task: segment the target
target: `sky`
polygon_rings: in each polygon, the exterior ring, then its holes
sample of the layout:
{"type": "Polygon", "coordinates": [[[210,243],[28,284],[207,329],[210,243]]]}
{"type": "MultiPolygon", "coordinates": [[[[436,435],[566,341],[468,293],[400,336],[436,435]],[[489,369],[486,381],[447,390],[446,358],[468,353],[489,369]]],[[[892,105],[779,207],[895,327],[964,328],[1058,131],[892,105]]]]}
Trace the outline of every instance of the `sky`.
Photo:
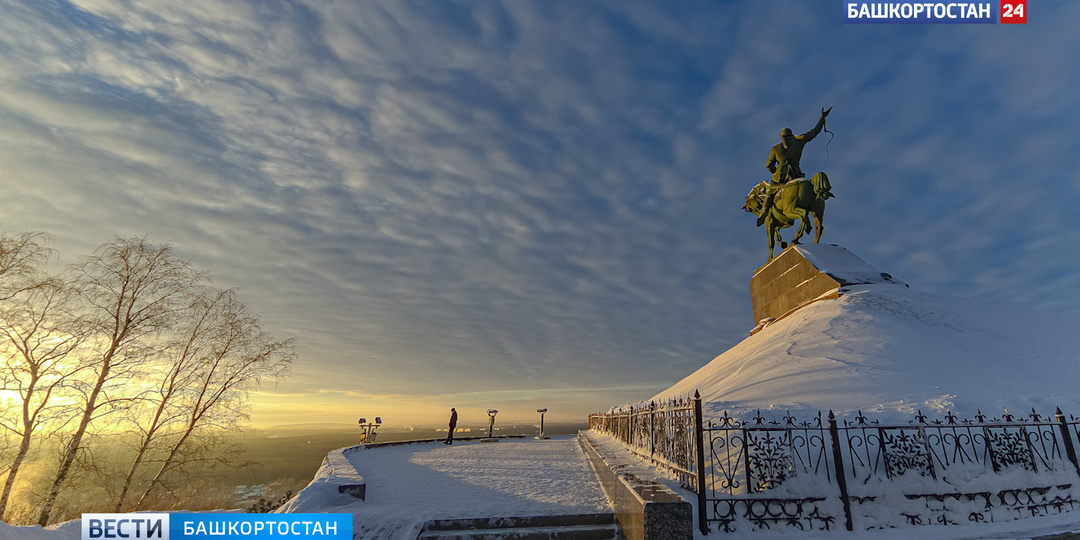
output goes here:
{"type": "Polygon", "coordinates": [[[1066,0],[1032,2],[1024,25],[844,25],[841,2],[790,0],[771,2],[386,1],[194,0],[182,2],[114,0],[0,0],[0,232],[48,231],[63,260],[72,262],[116,236],[149,236],[212,275],[216,286],[237,288],[274,337],[298,339],[292,378],[253,395],[253,424],[346,423],[378,415],[388,424],[441,423],[456,406],[464,423],[486,421],[486,408],[500,409],[499,420],[533,420],[544,406],[550,420],[583,420],[588,413],[653,396],[743,340],[752,328],[748,278],[767,257],[766,234],[742,208],[747,191],[768,176],[765,161],[784,126],[802,134],[813,127],[823,107],[833,107],[826,132],[806,147],[801,168],[829,173],[836,199],[829,199],[822,242],[838,244],[917,289],[1072,317],[1080,315],[1080,229],[1074,219],[1080,188],[1076,127],[1080,126],[1078,2],[1066,0]]]}

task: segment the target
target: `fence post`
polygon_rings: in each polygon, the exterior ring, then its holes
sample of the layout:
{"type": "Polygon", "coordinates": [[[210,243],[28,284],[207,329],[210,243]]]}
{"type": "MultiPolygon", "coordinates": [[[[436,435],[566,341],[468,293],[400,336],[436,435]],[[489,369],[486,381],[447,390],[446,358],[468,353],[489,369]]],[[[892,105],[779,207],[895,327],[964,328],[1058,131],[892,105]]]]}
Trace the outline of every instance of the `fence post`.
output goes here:
{"type": "Polygon", "coordinates": [[[631,434],[632,418],[632,407],[629,413],[622,414],[620,420],[620,432],[619,437],[629,446],[632,442],[631,434]]]}
{"type": "Polygon", "coordinates": [[[703,439],[704,433],[701,394],[696,390],[693,400],[694,406],[694,425],[697,479],[697,501],[699,524],[699,529],[704,535],[708,535],[709,529],[707,515],[705,460],[703,439]]]}
{"type": "Polygon", "coordinates": [[[1059,424],[1065,446],[1066,454],[1070,462],[1073,464],[1077,471],[1078,475],[1080,475],[1080,462],[1078,462],[1077,456],[1069,428],[1063,413],[1059,406],[1056,410],[1056,418],[1059,424]]]}
{"type": "Polygon", "coordinates": [[[656,422],[655,418],[656,414],[656,404],[653,400],[650,404],[650,414],[649,437],[650,444],[649,445],[650,459],[654,459],[655,452],[656,428],[656,422]]]}
{"type": "Polygon", "coordinates": [[[829,431],[832,444],[833,453],[836,475],[845,514],[845,521],[847,531],[853,531],[853,525],[849,498],[846,483],[846,473],[843,463],[838,428],[834,412],[830,410],[828,418],[829,431]]]}

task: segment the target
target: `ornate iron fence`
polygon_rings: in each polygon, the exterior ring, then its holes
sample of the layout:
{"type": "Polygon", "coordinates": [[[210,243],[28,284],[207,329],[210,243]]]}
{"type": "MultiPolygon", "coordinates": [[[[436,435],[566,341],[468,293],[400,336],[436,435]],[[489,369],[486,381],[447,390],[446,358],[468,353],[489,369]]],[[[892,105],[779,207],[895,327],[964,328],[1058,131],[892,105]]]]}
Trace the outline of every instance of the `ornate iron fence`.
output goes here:
{"type": "Polygon", "coordinates": [[[589,420],[590,429],[609,434],[620,440],[631,452],[654,465],[662,467],[678,478],[684,488],[697,492],[698,477],[695,458],[694,434],[696,425],[694,417],[694,401],[688,398],[670,400],[661,404],[651,403],[646,405],[626,406],[615,412],[590,415],[589,420]]]}
{"type": "Polygon", "coordinates": [[[697,493],[699,527],[705,534],[711,530],[730,532],[747,525],[754,528],[793,527],[801,529],[831,530],[843,520],[845,528],[880,528],[903,524],[952,524],[959,516],[969,522],[998,521],[1074,510],[1080,503],[1072,498],[1072,487],[1080,473],[1074,442],[1080,440],[1080,419],[1065,417],[1059,409],[1053,417],[1035,413],[1021,417],[1006,412],[999,418],[989,418],[980,411],[971,419],[961,419],[950,412],[942,420],[931,420],[920,413],[908,424],[885,424],[860,414],[852,419],[837,421],[832,412],[801,421],[789,415],[770,421],[759,413],[747,421],[724,415],[707,423],[702,422],[700,397],[695,398],[628,408],[621,411],[590,416],[590,428],[616,436],[635,454],[673,473],[686,489],[697,493]]]}

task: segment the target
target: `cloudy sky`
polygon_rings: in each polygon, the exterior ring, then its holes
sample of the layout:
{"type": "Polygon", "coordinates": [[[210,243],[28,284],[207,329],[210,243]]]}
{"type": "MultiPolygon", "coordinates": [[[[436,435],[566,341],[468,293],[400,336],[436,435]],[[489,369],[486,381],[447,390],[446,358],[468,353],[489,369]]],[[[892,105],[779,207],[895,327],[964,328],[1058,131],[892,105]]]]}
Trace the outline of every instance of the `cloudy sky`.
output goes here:
{"type": "Polygon", "coordinates": [[[442,422],[450,405],[460,408],[463,421],[482,421],[485,408],[499,408],[503,418],[534,419],[536,407],[549,407],[549,419],[582,419],[587,412],[652,396],[742,340],[753,325],[748,288],[750,274],[766,260],[766,235],[741,208],[748,189],[768,176],[765,161],[783,126],[801,133],[813,127],[822,107],[834,106],[826,132],[805,149],[803,170],[829,172],[834,188],[823,237],[924,291],[1080,316],[1080,132],[1079,1],[1045,0],[1030,4],[1027,25],[845,25],[840,1],[572,1],[0,0],[0,231],[50,231],[61,254],[71,261],[116,236],[149,236],[211,273],[217,286],[236,287],[277,338],[297,337],[300,355],[291,380],[256,395],[255,424],[346,422],[379,414],[390,423],[442,422]]]}

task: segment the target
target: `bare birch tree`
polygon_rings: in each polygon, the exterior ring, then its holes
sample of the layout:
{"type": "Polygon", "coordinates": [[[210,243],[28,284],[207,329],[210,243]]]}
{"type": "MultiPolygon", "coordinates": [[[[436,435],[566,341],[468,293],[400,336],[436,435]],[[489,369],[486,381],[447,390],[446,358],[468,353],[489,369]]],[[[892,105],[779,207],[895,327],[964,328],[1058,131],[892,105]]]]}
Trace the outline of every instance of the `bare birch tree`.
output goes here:
{"type": "Polygon", "coordinates": [[[48,524],[53,507],[70,473],[93,421],[111,412],[131,397],[123,395],[122,384],[135,379],[138,369],[143,368],[153,357],[159,335],[176,319],[178,310],[186,305],[185,296],[206,280],[203,275],[193,270],[188,263],[175,257],[168,246],[159,247],[151,245],[144,239],[132,238],[116,240],[99,248],[97,254],[84,260],[73,269],[73,281],[80,300],[86,303],[83,320],[94,333],[90,341],[95,346],[87,353],[92,375],[79,390],[82,396],[82,411],[75,423],[61,456],[55,477],[40,511],[37,523],[43,526],[48,524]]]}
{"type": "Polygon", "coordinates": [[[0,427],[16,437],[19,443],[17,450],[8,467],[8,473],[0,495],[0,522],[4,519],[20,469],[30,452],[31,447],[44,432],[57,430],[72,417],[72,407],[55,399],[62,396],[65,389],[87,366],[70,358],[69,354],[79,346],[85,337],[80,325],[69,316],[67,310],[70,306],[70,291],[60,280],[50,279],[7,300],[1,314],[4,322],[0,330],[0,338],[5,348],[0,374],[4,390],[14,394],[20,405],[18,410],[4,411],[11,414],[0,414],[0,427]]]}
{"type": "Polygon", "coordinates": [[[27,232],[13,237],[0,232],[0,301],[11,299],[20,292],[35,288],[41,281],[45,271],[44,266],[53,253],[52,249],[44,245],[51,237],[47,234],[40,232],[27,232]]]}
{"type": "Polygon", "coordinates": [[[157,464],[155,476],[145,487],[137,504],[144,504],[149,493],[162,484],[167,473],[195,463],[226,461],[228,456],[208,440],[210,429],[222,434],[231,432],[243,417],[233,411],[246,390],[258,384],[258,380],[267,376],[278,378],[286,372],[293,355],[290,342],[274,343],[258,330],[258,319],[247,314],[247,309],[233,291],[208,290],[195,299],[175,326],[176,334],[162,363],[163,370],[156,374],[157,382],[140,407],[136,430],[139,435],[139,444],[114,506],[114,511],[120,512],[126,503],[127,495],[137,479],[137,473],[143,465],[157,464]],[[234,359],[245,354],[260,357],[250,365],[244,365],[234,359]],[[220,376],[231,371],[232,378],[220,376]],[[224,422],[222,413],[229,413],[224,422]]]}
{"type": "Polygon", "coordinates": [[[142,507],[154,491],[164,486],[167,474],[217,456],[208,456],[206,444],[213,434],[221,434],[236,430],[246,418],[246,398],[249,391],[259,386],[263,379],[280,379],[288,373],[295,354],[292,340],[277,341],[261,329],[259,317],[251,312],[232,290],[221,292],[198,305],[194,320],[199,322],[200,341],[207,345],[196,354],[182,359],[191,373],[182,390],[176,394],[177,406],[184,416],[169,436],[166,455],[135,505],[136,510],[142,507]]]}
{"type": "Polygon", "coordinates": [[[59,281],[49,278],[45,267],[53,251],[43,244],[50,238],[45,233],[24,233],[13,237],[0,233],[0,348],[0,388],[22,406],[0,410],[0,431],[19,442],[10,462],[4,463],[7,473],[0,497],[0,521],[4,520],[12,492],[22,465],[29,454],[36,435],[43,425],[54,419],[55,403],[52,397],[68,375],[59,363],[78,342],[73,335],[65,334],[55,322],[55,315],[65,304],[66,290],[59,281]]]}
{"type": "Polygon", "coordinates": [[[114,504],[114,512],[121,512],[127,499],[127,495],[145,461],[150,458],[174,425],[180,422],[183,416],[178,403],[178,396],[195,380],[192,365],[207,349],[207,328],[213,323],[210,319],[211,309],[197,309],[206,299],[208,295],[198,295],[186,311],[180,315],[183,322],[177,324],[178,334],[163,351],[162,357],[157,362],[160,370],[152,375],[157,381],[138,406],[132,419],[133,429],[138,436],[135,454],[114,504]]]}
{"type": "Polygon", "coordinates": [[[295,356],[292,340],[278,341],[262,330],[260,321],[232,290],[218,291],[186,262],[175,257],[168,246],[159,247],[137,238],[114,240],[61,275],[51,276],[44,269],[52,252],[42,244],[49,237],[42,232],[0,237],[0,391],[19,406],[0,410],[0,432],[13,448],[0,464],[8,472],[0,496],[0,520],[10,508],[19,472],[46,435],[60,438],[55,476],[43,493],[37,523],[47,525],[61,494],[69,490],[76,472],[88,462],[100,475],[106,465],[90,454],[91,442],[105,426],[130,425],[137,441],[118,495],[111,503],[116,511],[145,507],[151,496],[191,481],[202,466],[233,462],[224,441],[246,421],[246,397],[264,380],[285,377],[295,356]]]}

